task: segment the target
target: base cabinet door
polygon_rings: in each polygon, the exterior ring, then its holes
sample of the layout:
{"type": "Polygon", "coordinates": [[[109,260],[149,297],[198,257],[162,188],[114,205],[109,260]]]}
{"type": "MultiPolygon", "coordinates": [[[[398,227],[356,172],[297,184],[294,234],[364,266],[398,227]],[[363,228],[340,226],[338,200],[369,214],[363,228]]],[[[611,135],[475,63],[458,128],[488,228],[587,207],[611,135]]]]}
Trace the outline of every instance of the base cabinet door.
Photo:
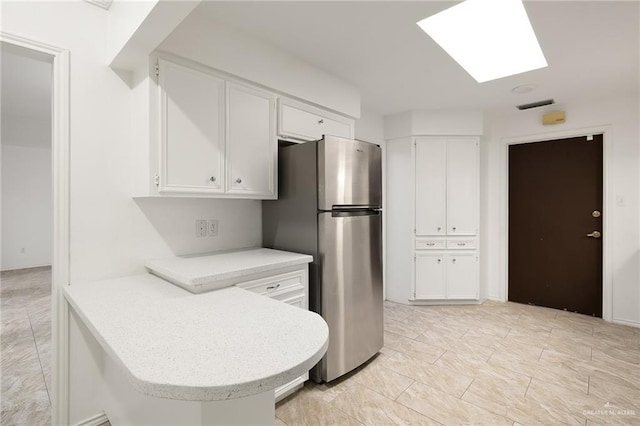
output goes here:
{"type": "Polygon", "coordinates": [[[446,298],[445,277],[444,255],[435,253],[417,253],[415,260],[415,291],[414,298],[421,300],[438,300],[446,298]]]}
{"type": "Polygon", "coordinates": [[[446,258],[446,277],[447,299],[478,299],[477,262],[475,253],[461,253],[459,254],[449,254],[446,258]]]}

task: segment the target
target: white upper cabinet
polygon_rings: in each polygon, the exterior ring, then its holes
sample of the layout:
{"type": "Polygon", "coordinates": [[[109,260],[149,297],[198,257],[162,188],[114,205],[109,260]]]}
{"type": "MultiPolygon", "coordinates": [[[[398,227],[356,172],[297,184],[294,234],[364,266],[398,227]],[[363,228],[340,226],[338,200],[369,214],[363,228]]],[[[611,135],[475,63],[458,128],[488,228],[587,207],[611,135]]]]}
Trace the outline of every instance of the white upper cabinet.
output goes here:
{"type": "Polygon", "coordinates": [[[228,192],[234,194],[249,194],[260,195],[264,198],[275,198],[277,150],[277,141],[275,135],[275,96],[267,92],[242,85],[227,83],[227,147],[228,171],[227,176],[228,192]]]}
{"type": "Polygon", "coordinates": [[[447,218],[447,234],[452,235],[475,235],[477,230],[477,144],[475,140],[462,139],[458,140],[447,140],[446,182],[447,218]]]}
{"type": "Polygon", "coordinates": [[[219,193],[224,191],[224,80],[206,73],[163,60],[159,60],[159,72],[161,127],[161,176],[159,192],[192,192],[219,193]]]}
{"type": "Polygon", "coordinates": [[[324,135],[329,135],[352,139],[354,136],[354,120],[316,108],[312,106],[288,99],[283,98],[279,100],[278,123],[278,134],[281,138],[296,141],[307,141],[318,140],[324,135]]]}
{"type": "Polygon", "coordinates": [[[415,174],[416,180],[415,184],[416,196],[416,235],[445,235],[446,213],[445,169],[446,161],[446,140],[417,140],[415,148],[415,174]]]}
{"type": "Polygon", "coordinates": [[[152,194],[176,196],[188,196],[226,198],[272,199],[277,198],[276,98],[274,94],[218,73],[207,67],[177,58],[167,59],[163,57],[158,59],[157,74],[158,89],[157,106],[151,106],[157,115],[158,143],[152,145],[152,194]]]}
{"type": "Polygon", "coordinates": [[[458,139],[430,138],[428,139],[417,139],[415,143],[415,229],[416,236],[465,235],[475,235],[477,231],[477,188],[478,184],[477,159],[477,138],[458,139]]]}

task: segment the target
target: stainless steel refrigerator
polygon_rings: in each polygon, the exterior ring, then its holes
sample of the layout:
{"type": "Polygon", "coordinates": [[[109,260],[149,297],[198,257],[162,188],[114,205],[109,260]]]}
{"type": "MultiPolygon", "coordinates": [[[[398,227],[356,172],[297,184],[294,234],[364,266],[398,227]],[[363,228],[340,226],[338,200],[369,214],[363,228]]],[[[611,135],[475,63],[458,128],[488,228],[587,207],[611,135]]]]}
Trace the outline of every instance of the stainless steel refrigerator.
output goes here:
{"type": "Polygon", "coordinates": [[[382,254],[382,209],[381,149],[378,145],[354,140],[326,136],[318,141],[279,147],[279,186],[278,201],[263,201],[263,246],[272,248],[310,254],[314,259],[309,272],[309,308],[323,316],[329,327],[329,346],[325,357],[311,372],[312,380],[329,382],[356,368],[377,353],[383,345],[382,254]]]}

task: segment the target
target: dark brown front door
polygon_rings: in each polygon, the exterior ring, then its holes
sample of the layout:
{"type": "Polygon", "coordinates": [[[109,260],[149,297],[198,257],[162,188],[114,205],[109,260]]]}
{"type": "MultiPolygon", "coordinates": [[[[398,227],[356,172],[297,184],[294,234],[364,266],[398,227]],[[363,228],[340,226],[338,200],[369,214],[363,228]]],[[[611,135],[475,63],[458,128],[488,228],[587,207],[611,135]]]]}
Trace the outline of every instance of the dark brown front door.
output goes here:
{"type": "Polygon", "coordinates": [[[602,317],[602,265],[603,135],[594,135],[590,137],[579,137],[509,146],[509,242],[508,299],[511,301],[555,308],[602,317]]]}

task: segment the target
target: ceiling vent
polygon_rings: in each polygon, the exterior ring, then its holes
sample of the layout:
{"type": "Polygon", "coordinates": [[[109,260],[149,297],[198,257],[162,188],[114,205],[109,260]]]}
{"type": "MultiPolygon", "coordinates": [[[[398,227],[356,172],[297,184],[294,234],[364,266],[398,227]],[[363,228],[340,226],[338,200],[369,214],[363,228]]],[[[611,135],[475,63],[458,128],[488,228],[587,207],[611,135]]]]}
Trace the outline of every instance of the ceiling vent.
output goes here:
{"type": "Polygon", "coordinates": [[[519,105],[516,107],[520,110],[526,110],[543,106],[551,105],[555,103],[556,102],[552,99],[546,99],[548,100],[544,100],[526,104],[519,105]]]}

